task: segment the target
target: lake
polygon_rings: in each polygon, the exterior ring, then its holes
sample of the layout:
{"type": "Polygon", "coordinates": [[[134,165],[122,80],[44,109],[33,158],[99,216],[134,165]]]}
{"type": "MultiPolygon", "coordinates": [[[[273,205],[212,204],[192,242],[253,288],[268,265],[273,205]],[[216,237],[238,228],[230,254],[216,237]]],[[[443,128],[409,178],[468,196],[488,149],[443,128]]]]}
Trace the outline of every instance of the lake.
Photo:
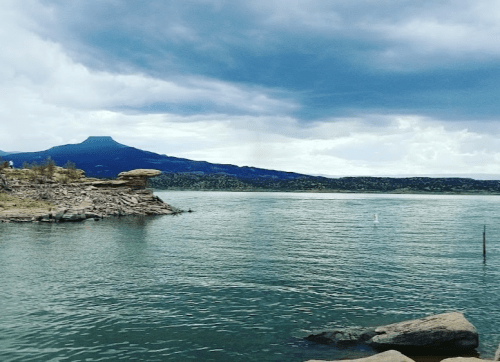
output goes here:
{"type": "Polygon", "coordinates": [[[312,332],[352,326],[376,326],[454,310],[461,311],[476,327],[480,335],[479,351],[482,358],[492,358],[500,341],[500,196],[486,196],[275,193],[185,192],[158,192],[157,196],[174,206],[194,212],[173,216],[120,218],[71,224],[0,224],[0,361],[7,361],[297,361],[362,357],[373,353],[366,348],[337,349],[308,343],[303,338],[312,332]],[[487,258],[483,260],[482,233],[486,224],[487,258]]]}

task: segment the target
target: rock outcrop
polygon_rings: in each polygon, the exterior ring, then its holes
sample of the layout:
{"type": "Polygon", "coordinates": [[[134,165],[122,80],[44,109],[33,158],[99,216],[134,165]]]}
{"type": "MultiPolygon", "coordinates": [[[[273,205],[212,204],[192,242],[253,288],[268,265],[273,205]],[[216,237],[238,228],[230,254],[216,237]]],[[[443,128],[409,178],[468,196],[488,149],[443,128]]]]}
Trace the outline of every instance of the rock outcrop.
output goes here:
{"type": "Polygon", "coordinates": [[[479,342],[477,330],[460,312],[451,312],[414,320],[358,331],[349,330],[324,332],[306,337],[307,340],[317,343],[339,345],[363,343],[377,350],[386,350],[393,349],[401,351],[415,351],[422,353],[444,352],[449,351],[454,353],[469,351],[477,348],[479,342]]]}
{"type": "MultiPolygon", "coordinates": [[[[389,350],[369,357],[357,359],[345,360],[337,360],[334,362],[413,362],[415,361],[409,358],[397,351],[393,350],[389,350]]],[[[328,362],[326,361],[314,360],[310,360],[306,362],[328,362]]]]}
{"type": "Polygon", "coordinates": [[[152,169],[136,169],[129,171],[125,172],[121,172],[117,177],[118,181],[122,181],[126,182],[127,186],[138,189],[145,189],[147,185],[147,179],[151,177],[157,176],[161,174],[161,171],[152,169]]]}
{"type": "MultiPolygon", "coordinates": [[[[132,178],[125,180],[107,180],[103,181],[81,178],[76,182],[64,183],[46,179],[31,180],[19,178],[10,179],[8,196],[12,199],[37,201],[33,207],[26,207],[10,202],[11,206],[6,209],[0,205],[0,221],[14,221],[18,222],[29,221],[54,222],[79,221],[91,218],[96,219],[112,216],[139,215],[160,215],[175,214],[181,211],[165,203],[148,189],[134,187],[136,179],[132,178]]],[[[139,172],[140,178],[149,177],[143,172],[139,172]]]]}

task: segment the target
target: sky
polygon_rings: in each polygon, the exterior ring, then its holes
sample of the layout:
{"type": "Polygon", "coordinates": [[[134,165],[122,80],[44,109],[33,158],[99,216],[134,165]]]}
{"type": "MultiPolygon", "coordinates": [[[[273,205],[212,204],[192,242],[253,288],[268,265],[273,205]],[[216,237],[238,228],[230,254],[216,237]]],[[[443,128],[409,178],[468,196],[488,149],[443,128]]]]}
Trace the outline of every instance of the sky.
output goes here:
{"type": "Polygon", "coordinates": [[[41,151],[57,145],[82,142],[89,136],[110,136],[120,143],[169,156],[329,176],[468,176],[500,179],[500,3],[496,0],[246,0],[70,0],[1,0],[0,11],[0,151],[41,151]]]}

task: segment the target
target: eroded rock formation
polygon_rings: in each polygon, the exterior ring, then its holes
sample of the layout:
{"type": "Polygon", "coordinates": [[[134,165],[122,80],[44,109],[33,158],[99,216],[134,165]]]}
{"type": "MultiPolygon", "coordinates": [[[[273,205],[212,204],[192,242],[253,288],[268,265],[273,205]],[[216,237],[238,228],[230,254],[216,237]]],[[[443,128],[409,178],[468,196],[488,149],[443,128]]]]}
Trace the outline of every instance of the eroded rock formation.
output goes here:
{"type": "MultiPolygon", "coordinates": [[[[15,177],[9,180],[9,190],[8,195],[13,199],[40,201],[34,207],[22,207],[11,202],[8,208],[0,206],[0,220],[7,221],[35,221],[50,222],[79,221],[91,218],[96,219],[111,216],[140,215],[160,215],[173,214],[182,212],[165,203],[151,192],[143,187],[139,188],[137,181],[149,177],[146,172],[139,172],[138,175],[121,180],[102,181],[94,179],[80,178],[74,182],[68,183],[57,182],[49,179],[41,179],[31,180],[15,177]]],[[[154,171],[148,174],[156,174],[154,171]]]]}
{"type": "Polygon", "coordinates": [[[146,188],[148,178],[160,175],[162,171],[151,169],[137,169],[125,172],[121,172],[118,176],[118,181],[122,181],[126,182],[128,186],[134,188],[138,189],[142,189],[146,188]]]}

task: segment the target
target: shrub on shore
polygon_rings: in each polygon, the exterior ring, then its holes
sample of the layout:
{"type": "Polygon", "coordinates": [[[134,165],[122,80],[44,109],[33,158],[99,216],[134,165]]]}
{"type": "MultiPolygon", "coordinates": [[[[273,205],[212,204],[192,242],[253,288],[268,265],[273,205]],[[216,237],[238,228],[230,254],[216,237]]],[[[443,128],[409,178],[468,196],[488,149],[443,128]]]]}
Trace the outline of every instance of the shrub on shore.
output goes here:
{"type": "Polygon", "coordinates": [[[28,181],[43,183],[49,180],[52,180],[57,182],[68,183],[78,180],[84,175],[83,171],[77,169],[73,162],[69,161],[62,167],[56,165],[55,161],[52,158],[48,157],[43,162],[39,163],[35,161],[29,163],[25,161],[22,165],[22,169],[9,169],[5,176],[10,179],[15,178],[22,180],[30,180],[28,181]]]}

